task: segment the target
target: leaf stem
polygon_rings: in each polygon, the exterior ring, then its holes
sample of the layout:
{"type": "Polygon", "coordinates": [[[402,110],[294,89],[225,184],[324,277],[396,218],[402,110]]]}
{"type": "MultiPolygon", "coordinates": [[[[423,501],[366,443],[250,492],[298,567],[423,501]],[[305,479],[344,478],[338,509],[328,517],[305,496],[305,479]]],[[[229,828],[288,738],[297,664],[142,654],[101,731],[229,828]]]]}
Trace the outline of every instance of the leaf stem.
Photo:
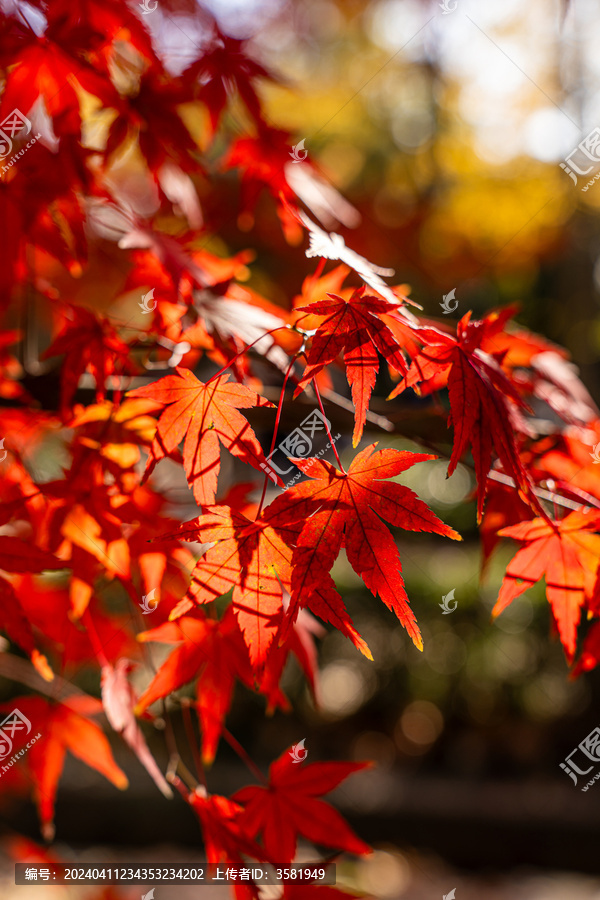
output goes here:
{"type": "Polygon", "coordinates": [[[104,652],[104,649],[98,635],[88,606],[81,617],[81,621],[85,626],[97,659],[102,668],[109,665],[109,661],[104,652]]]}
{"type": "Polygon", "coordinates": [[[233,735],[224,727],[222,733],[224,738],[227,742],[238,755],[257,779],[265,785],[269,784],[268,780],[253,761],[246,751],[233,735]]]}
{"type": "Polygon", "coordinates": [[[222,368],[216,373],[210,377],[206,384],[210,384],[213,380],[217,378],[225,372],[243,355],[256,344],[265,338],[266,336],[271,335],[277,331],[284,329],[291,330],[291,326],[286,323],[283,325],[277,327],[266,332],[256,339],[256,340],[249,344],[238,353],[222,368]]]}
{"type": "MultiPolygon", "coordinates": [[[[165,739],[169,753],[169,764],[167,777],[169,772],[173,773],[177,771],[181,772],[187,785],[190,790],[194,790],[198,786],[198,782],[184,764],[179,753],[169,713],[168,713],[165,700],[163,698],[162,703],[162,717],[165,724],[165,739]]],[[[172,783],[168,776],[166,780],[172,783]]]]}
{"type": "MultiPolygon", "coordinates": [[[[282,408],[285,395],[285,388],[297,358],[303,350],[304,343],[298,352],[293,356],[287,369],[284,378],[279,398],[272,440],[268,456],[270,457],[275,448],[277,433],[281,417],[282,408]]],[[[264,503],[269,477],[267,473],[264,478],[263,489],[256,517],[256,521],[260,516],[264,503]]]]}
{"type": "MultiPolygon", "coordinates": [[[[346,473],[341,461],[328,424],[326,424],[326,428],[330,443],[339,466],[340,469],[345,475],[346,473]]],[[[316,382],[316,378],[312,378],[312,384],[316,395],[320,410],[326,423],[328,421],[325,415],[324,409],[320,393],[316,382]]]]}
{"type": "Polygon", "coordinates": [[[206,775],[196,740],[193,727],[193,722],[191,714],[191,708],[192,704],[186,697],[181,703],[182,715],[188,743],[193,756],[196,771],[199,781],[206,787],[207,786],[206,775]]]}

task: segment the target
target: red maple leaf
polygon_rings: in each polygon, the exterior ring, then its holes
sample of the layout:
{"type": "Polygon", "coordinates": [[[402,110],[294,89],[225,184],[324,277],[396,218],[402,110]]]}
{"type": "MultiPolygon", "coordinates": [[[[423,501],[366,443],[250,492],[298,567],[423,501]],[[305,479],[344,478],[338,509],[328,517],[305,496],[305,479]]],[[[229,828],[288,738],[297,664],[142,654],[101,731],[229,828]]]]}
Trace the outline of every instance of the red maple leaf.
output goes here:
{"type": "Polygon", "coordinates": [[[107,319],[98,317],[90,311],[77,307],[71,307],[71,318],[44,354],[44,358],[65,354],[62,370],[61,403],[63,410],[67,408],[78,386],[80,377],[88,368],[96,380],[97,402],[105,400],[107,377],[114,373],[133,373],[135,369],[130,358],[130,348],[121,338],[107,319]]]}
{"type": "MultiPolygon", "coordinates": [[[[88,632],[74,616],[70,616],[70,597],[68,588],[55,588],[30,575],[15,578],[13,586],[19,602],[33,629],[37,629],[43,637],[43,644],[59,662],[58,668],[66,678],[74,671],[80,671],[82,666],[92,663],[97,670],[98,662],[95,650],[88,632]]],[[[139,653],[140,648],[135,639],[131,615],[125,612],[120,614],[111,611],[110,615],[101,609],[100,597],[93,597],[88,608],[95,635],[108,661],[115,662],[122,656],[132,657],[139,653]]]]}
{"type": "Polygon", "coordinates": [[[188,801],[197,814],[201,822],[207,859],[209,863],[230,862],[245,865],[241,853],[259,860],[265,860],[265,854],[261,847],[250,838],[241,823],[243,808],[232,800],[220,795],[208,795],[205,789],[200,787],[188,795],[188,801]]]}
{"type": "MultiPolygon", "coordinates": [[[[0,576],[0,628],[19,646],[29,655],[33,664],[41,676],[49,682],[54,678],[46,657],[36,648],[32,627],[25,611],[22,606],[11,582],[0,576]]],[[[3,535],[0,538],[0,569],[14,573],[38,573],[44,570],[65,568],[65,564],[51,554],[15,537],[3,535]]]]}
{"type": "Polygon", "coordinates": [[[501,529],[524,521],[529,521],[531,516],[530,507],[521,500],[512,487],[508,485],[494,481],[490,481],[486,499],[485,511],[479,527],[479,532],[482,548],[482,561],[481,570],[483,575],[494,550],[501,539],[500,534],[501,529]]]}
{"type": "Polygon", "coordinates": [[[129,576],[129,546],[123,535],[123,521],[120,516],[124,499],[111,483],[106,485],[102,468],[94,454],[89,454],[83,465],[81,459],[68,470],[64,479],[44,483],[40,490],[47,502],[47,513],[38,529],[40,539],[59,555],[73,571],[69,587],[74,617],[79,618],[85,610],[93,593],[95,579],[101,571],[111,578],[117,576],[126,580],[129,576]]]}
{"type": "Polygon", "coordinates": [[[82,456],[89,454],[89,448],[97,450],[106,468],[121,485],[138,485],[139,477],[132,478],[129,471],[129,478],[124,474],[124,470],[131,470],[140,460],[140,447],[150,447],[156,428],[156,421],[149,413],[156,408],[150,400],[139,400],[126,400],[118,405],[109,401],[76,408],[74,417],[69,423],[69,427],[75,429],[73,440],[73,462],[75,467],[82,456]]]}
{"type": "Polygon", "coordinates": [[[600,420],[590,422],[585,432],[574,429],[570,432],[552,436],[538,442],[530,449],[537,452],[532,467],[536,478],[553,482],[554,490],[584,505],[597,505],[600,500],[600,473],[597,462],[598,444],[600,440],[600,420]]]}
{"type": "Polygon", "coordinates": [[[103,77],[90,66],[72,57],[49,36],[36,37],[32,32],[27,45],[11,57],[0,107],[0,121],[15,109],[27,116],[39,96],[43,97],[45,108],[52,119],[55,135],[81,135],[80,98],[77,91],[83,89],[110,107],[118,100],[118,95],[110,79],[103,77]]]}
{"type": "Polygon", "coordinates": [[[352,392],[352,397],[355,407],[355,426],[353,436],[353,447],[357,446],[362,435],[371,395],[379,368],[378,350],[390,366],[403,375],[408,371],[402,350],[391,330],[378,316],[382,314],[395,312],[396,308],[386,300],[369,295],[364,295],[365,287],[353,292],[349,301],[333,293],[327,293],[328,299],[298,309],[312,315],[327,316],[313,337],[304,372],[296,389],[295,396],[326,366],[334,362],[343,349],[347,376],[352,392]]]}
{"type": "Polygon", "coordinates": [[[160,417],[147,468],[150,472],[156,462],[175,450],[180,442],[184,439],[183,460],[188,482],[199,505],[204,506],[214,503],[220,466],[220,443],[235,456],[258,469],[266,462],[262,449],[252,428],[238,410],[254,407],[273,407],[272,403],[243,385],[228,383],[230,375],[221,375],[206,383],[200,381],[187,369],[177,368],[175,375],[169,375],[153,384],[128,392],[128,396],[148,398],[165,407],[160,417]]]}
{"type": "Polygon", "coordinates": [[[184,170],[201,170],[200,162],[191,155],[200,149],[177,111],[178,105],[193,101],[192,91],[182,79],[171,76],[155,66],[146,69],[141,76],[136,90],[128,96],[120,98],[114,105],[119,112],[111,126],[107,140],[105,152],[109,161],[126,140],[136,136],[139,150],[144,157],[150,171],[155,179],[164,163],[175,163],[184,170]]]}
{"type": "Polygon", "coordinates": [[[318,705],[318,659],[314,637],[323,637],[326,631],[307,610],[301,610],[293,628],[288,633],[285,639],[280,642],[275,641],[270,648],[259,681],[260,692],[266,695],[268,700],[267,713],[272,713],[278,706],[285,711],[291,711],[291,705],[280,686],[284,669],[291,653],[295,655],[305,675],[316,705],[318,705]]]}
{"type": "Polygon", "coordinates": [[[233,589],[232,604],[249,651],[252,664],[257,670],[265,661],[267,652],[282,621],[283,609],[283,589],[290,587],[292,549],[291,544],[298,531],[298,527],[288,527],[280,520],[276,531],[272,526],[268,506],[254,522],[227,506],[212,506],[206,513],[182,525],[174,532],[162,537],[214,543],[198,561],[194,570],[188,594],[170,614],[173,619],[185,613],[196,604],[204,604],[217,599],[233,589]]]}
{"type": "Polygon", "coordinates": [[[560,521],[551,522],[538,518],[502,529],[499,534],[519,541],[524,544],[508,565],[492,615],[497,616],[515,599],[544,576],[546,583],[546,593],[567,658],[572,662],[576,647],[577,630],[582,607],[585,603],[592,612],[600,611],[596,580],[600,557],[600,535],[594,533],[600,526],[600,510],[573,511],[560,521]]]}
{"type": "Polygon", "coordinates": [[[39,811],[42,829],[45,839],[51,840],[54,833],[53,821],[55,799],[58,782],[63,769],[67,749],[76,757],[102,774],[119,789],[125,789],[128,784],[126,776],[114,761],[108,741],[100,728],[86,716],[102,712],[102,704],[94,698],[84,695],[72,697],[61,703],[51,703],[40,697],[27,696],[14,698],[10,704],[3,704],[2,709],[6,711],[17,709],[26,716],[31,724],[31,734],[39,733],[40,737],[28,747],[24,759],[33,780],[34,794],[39,811]]]}
{"type": "Polygon", "coordinates": [[[301,606],[307,606],[339,627],[339,623],[323,612],[329,607],[338,618],[342,619],[343,604],[334,594],[329,572],[343,544],[350,563],[369,589],[395,613],[417,647],[422,650],[422,639],[404,587],[400,558],[395,541],[381,519],[406,530],[432,532],[461,541],[460,535],[443,523],[407,486],[384,480],[398,475],[416,463],[437,457],[389,449],[374,452],[374,444],[361,451],[354,459],[347,472],[341,472],[328,462],[314,459],[294,459],[294,463],[312,480],[294,486],[270,504],[269,513],[273,525],[300,523],[301,530],[293,554],[292,594],[288,626],[301,606]]]}
{"type": "Polygon", "coordinates": [[[199,80],[201,84],[200,97],[209,110],[212,132],[215,132],[230,95],[236,89],[256,121],[261,119],[261,106],[253,81],[259,77],[274,80],[273,75],[246,54],[244,41],[227,36],[214,24],[214,34],[205,47],[202,56],[183,72],[182,78],[191,81],[199,80]]]}
{"type": "Polygon", "coordinates": [[[350,775],[368,767],[370,763],[341,763],[335,762],[307,764],[295,762],[289,749],[270,765],[268,786],[247,786],[233,795],[233,799],[244,807],[241,825],[253,839],[261,834],[264,847],[268,856],[287,864],[294,858],[298,834],[315,843],[357,854],[371,853],[370,847],[357,837],[337,811],[319,798],[334,789],[350,775]]]}
{"type": "Polygon", "coordinates": [[[175,622],[170,622],[140,634],[137,640],[178,644],[159,669],[151,683],[139,698],[135,709],[138,715],[158,699],[166,696],[196,678],[196,705],[202,728],[202,760],[209,765],[214,759],[225,719],[230,707],[237,678],[252,690],[253,679],[246,648],[231,607],[229,607],[220,621],[195,614],[181,617],[175,622]]]}
{"type": "Polygon", "coordinates": [[[285,166],[290,160],[291,141],[289,132],[260,123],[257,136],[243,136],[234,141],[222,163],[223,169],[242,168],[242,206],[247,210],[253,209],[258,195],[263,187],[267,188],[275,198],[279,199],[281,195],[290,202],[295,196],[285,177],[285,166]]]}
{"type": "Polygon", "coordinates": [[[418,388],[422,392],[428,392],[431,381],[435,390],[447,384],[450,403],[450,421],[454,429],[454,444],[448,468],[449,476],[453,473],[469,444],[471,445],[478,485],[478,520],[481,520],[493,450],[494,448],[507,474],[513,478],[517,486],[536,511],[543,513],[533,489],[532,481],[520,458],[515,437],[515,409],[525,405],[517,391],[493,356],[481,350],[480,346],[489,329],[495,325],[495,319],[470,322],[470,311],[457,324],[457,338],[432,328],[417,329],[415,333],[424,340],[425,346],[413,359],[407,374],[390,395],[390,400],[408,387],[418,388]]]}
{"type": "Polygon", "coordinates": [[[47,9],[48,25],[46,36],[50,36],[67,51],[76,52],[79,59],[91,62],[96,72],[101,71],[105,74],[109,83],[110,64],[118,55],[117,46],[125,39],[147,60],[159,67],[160,63],[153,50],[151,38],[138,16],[119,0],[79,0],[75,3],[65,0],[57,0],[47,9]]]}
{"type": "Polygon", "coordinates": [[[54,676],[47,659],[35,646],[35,640],[31,625],[22,607],[11,583],[0,577],[0,629],[16,644],[27,653],[39,674],[47,681],[52,681],[54,676]]]}

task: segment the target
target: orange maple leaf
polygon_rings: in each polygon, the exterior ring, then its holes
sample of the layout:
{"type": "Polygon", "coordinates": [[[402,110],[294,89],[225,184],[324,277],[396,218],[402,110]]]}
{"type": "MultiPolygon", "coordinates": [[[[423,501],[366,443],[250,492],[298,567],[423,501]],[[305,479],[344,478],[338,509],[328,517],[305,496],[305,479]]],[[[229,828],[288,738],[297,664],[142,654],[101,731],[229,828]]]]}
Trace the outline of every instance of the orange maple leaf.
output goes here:
{"type": "Polygon", "coordinates": [[[165,407],[160,417],[147,468],[149,473],[158,460],[175,451],[179,443],[184,439],[183,460],[188,482],[199,505],[204,506],[214,504],[220,467],[220,443],[236,457],[258,469],[267,462],[253,430],[239,410],[254,407],[273,407],[272,403],[243,385],[230,383],[228,374],[221,375],[206,383],[200,381],[187,369],[177,368],[175,375],[169,375],[150,385],[128,392],[128,396],[148,398],[165,407]]]}
{"type": "Polygon", "coordinates": [[[546,594],[558,627],[558,632],[568,660],[572,662],[576,647],[577,629],[583,604],[592,605],[595,600],[596,576],[600,560],[600,535],[592,533],[600,527],[600,512],[596,510],[572,512],[560,521],[550,522],[537,518],[501,529],[499,535],[513,538],[524,544],[508,565],[492,615],[496,617],[514,600],[544,576],[546,583],[546,594]]]}
{"type": "Polygon", "coordinates": [[[58,782],[63,769],[67,749],[75,756],[99,772],[120,789],[124,789],[129,785],[126,776],[114,761],[108,741],[101,729],[89,719],[89,715],[102,712],[102,703],[86,695],[69,697],[68,702],[52,703],[41,697],[27,696],[14,698],[10,704],[3,704],[2,709],[6,711],[17,709],[26,716],[32,726],[31,733],[39,733],[40,737],[28,746],[24,759],[33,779],[34,795],[38,807],[44,839],[51,840],[54,833],[53,819],[55,798],[58,782]]]}

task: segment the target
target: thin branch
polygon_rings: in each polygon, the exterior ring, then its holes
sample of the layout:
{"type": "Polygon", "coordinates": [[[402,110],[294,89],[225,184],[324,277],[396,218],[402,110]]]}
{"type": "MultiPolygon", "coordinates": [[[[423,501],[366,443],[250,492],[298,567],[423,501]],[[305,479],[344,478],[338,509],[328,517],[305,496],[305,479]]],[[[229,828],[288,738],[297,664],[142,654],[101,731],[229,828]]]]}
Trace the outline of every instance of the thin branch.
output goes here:
{"type": "MultiPolygon", "coordinates": [[[[298,353],[293,356],[286,371],[280,393],[277,410],[276,417],[271,444],[268,457],[270,457],[274,450],[280,421],[283,403],[285,395],[285,388],[297,358],[303,352],[304,346],[304,342],[298,353]]],[[[269,475],[265,474],[263,489],[256,517],[257,520],[261,513],[265,498],[269,475]]]]}
{"type": "Polygon", "coordinates": [[[345,470],[342,464],[332,435],[325,414],[320,392],[316,382],[316,378],[312,378],[312,385],[315,392],[318,404],[321,412],[326,424],[326,428],[330,443],[339,466],[340,470],[345,474],[345,470]]]}
{"type": "MultiPolygon", "coordinates": [[[[539,498],[551,502],[556,505],[574,510],[578,510],[584,503],[584,499],[579,503],[555,493],[539,487],[534,486],[533,491],[539,498]]],[[[491,469],[488,474],[488,478],[516,489],[515,481],[509,476],[491,469]]],[[[600,505],[596,499],[586,494],[589,499],[589,504],[596,507],[600,509],[600,505]]]]}
{"type": "MultiPolygon", "coordinates": [[[[286,323],[286,324],[277,327],[266,332],[244,348],[221,369],[219,371],[209,378],[208,384],[226,371],[243,355],[256,344],[268,336],[271,335],[277,331],[282,329],[291,330],[292,326],[286,323]]],[[[267,354],[265,354],[265,358],[267,358],[267,354]]]]}
{"type": "Polygon", "coordinates": [[[192,703],[185,697],[181,702],[182,716],[189,746],[193,756],[198,779],[206,788],[207,784],[206,775],[198,747],[193,727],[193,721],[191,715],[191,709],[192,703]]]}
{"type": "Polygon", "coordinates": [[[265,785],[268,785],[268,781],[258,767],[250,757],[246,751],[233,735],[225,728],[223,728],[222,734],[224,738],[257,779],[265,785]]]}
{"type": "Polygon", "coordinates": [[[165,724],[165,740],[169,754],[169,762],[166,779],[169,783],[173,783],[169,775],[180,771],[189,790],[195,790],[198,786],[198,782],[182,761],[180,754],[178,750],[169,714],[166,706],[166,702],[163,698],[162,703],[162,717],[165,724]]]}
{"type": "MultiPolygon", "coordinates": [[[[354,414],[355,408],[352,401],[329,389],[321,389],[322,396],[330,402],[347,411],[354,414]]],[[[380,428],[388,432],[393,432],[395,428],[394,423],[388,418],[382,415],[367,411],[366,418],[367,422],[380,428]]]]}
{"type": "MultiPolygon", "coordinates": [[[[534,485],[532,491],[538,498],[575,511],[587,502],[589,505],[600,509],[600,504],[597,499],[586,493],[584,499],[579,503],[555,493],[534,485]]],[[[410,436],[410,440],[424,448],[431,450],[444,459],[449,460],[451,456],[423,437],[410,436]]],[[[516,482],[511,477],[494,469],[490,469],[487,475],[489,479],[505,485],[517,490],[516,482]]],[[[462,462],[462,464],[471,471],[475,471],[474,466],[468,463],[462,462]]],[[[397,432],[401,437],[401,432],[397,432]]]]}
{"type": "Polygon", "coordinates": [[[46,682],[37,672],[30,662],[26,660],[9,653],[0,652],[0,675],[10,680],[20,683],[55,700],[60,693],[61,697],[60,702],[68,706],[71,697],[86,697],[90,696],[56,673],[52,682],[46,682]]]}

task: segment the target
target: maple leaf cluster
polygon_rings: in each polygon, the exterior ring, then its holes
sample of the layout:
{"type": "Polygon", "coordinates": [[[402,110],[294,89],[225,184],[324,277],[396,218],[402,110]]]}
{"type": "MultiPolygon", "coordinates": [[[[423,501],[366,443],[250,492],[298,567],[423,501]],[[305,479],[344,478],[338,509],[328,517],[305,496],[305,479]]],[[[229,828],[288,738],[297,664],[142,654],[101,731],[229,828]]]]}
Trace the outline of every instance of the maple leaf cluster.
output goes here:
{"type": "MultiPolygon", "coordinates": [[[[18,111],[23,126],[9,141],[17,157],[0,171],[0,208],[11,225],[0,248],[0,306],[7,330],[0,342],[0,483],[0,629],[9,643],[0,656],[13,658],[12,676],[34,690],[3,705],[5,714],[16,707],[43,736],[2,780],[2,788],[33,791],[44,837],[52,838],[55,798],[67,750],[123,789],[128,783],[95,716],[103,713],[167,799],[177,790],[197,815],[209,861],[237,863],[246,857],[283,864],[293,861],[299,836],[336,853],[370,850],[323,798],[364,763],[295,763],[286,747],[261,782],[229,797],[209,793],[206,776],[223,738],[238,747],[226,724],[236,684],[262,697],[268,711],[290,709],[281,681],[289,657],[295,656],[315,694],[320,620],[345,635],[366,658],[373,659],[331,574],[341,552],[375,598],[381,600],[420,650],[424,642],[404,584],[397,534],[408,531],[461,540],[400,478],[408,469],[437,455],[361,444],[378,375],[396,382],[387,402],[402,435],[402,395],[411,390],[444,425],[438,455],[447,455],[449,477],[461,463],[474,469],[477,513],[486,560],[502,536],[521,542],[500,589],[495,615],[543,577],[553,622],[575,672],[593,668],[600,660],[600,453],[600,416],[563,350],[513,324],[514,308],[491,312],[476,322],[467,312],[455,327],[416,315],[404,285],[389,287],[389,271],[372,264],[324,226],[356,224],[356,213],[306,160],[297,168],[289,161],[292,135],[265,122],[260,83],[273,78],[243,43],[224,34],[206,8],[175,0],[155,13],[202,34],[194,59],[175,75],[159,35],[122,0],[37,0],[29,5],[18,1],[0,15],[2,34],[0,124],[18,111]],[[204,248],[223,225],[223,171],[239,170],[239,209],[247,228],[264,189],[291,246],[308,235],[306,256],[320,261],[285,307],[246,285],[253,252],[217,255],[204,248]],[[286,490],[269,462],[280,440],[283,409],[300,400],[317,413],[329,439],[330,455],[289,454],[302,479],[286,490]],[[201,743],[195,778],[171,746],[168,772],[154,760],[141,726],[179,704],[183,716],[197,715],[201,743]],[[52,335],[35,366],[60,381],[55,404],[48,409],[21,384],[29,338],[20,328],[34,296],[52,335]],[[354,410],[352,448],[342,463],[322,399],[354,410]],[[183,524],[174,514],[165,480],[175,467],[184,474],[198,514],[183,524]],[[138,696],[131,677],[155,643],[171,649],[138,696]],[[83,668],[97,675],[99,700],[75,686],[83,668]],[[271,431],[268,451],[251,425],[257,410],[271,431]],[[339,370],[346,375],[351,402],[332,389],[339,370]],[[62,461],[49,475],[38,463],[46,454],[62,461]],[[266,397],[273,383],[281,387],[277,405],[266,397]],[[20,153],[34,128],[38,139],[20,153]],[[244,135],[230,125],[240,115],[244,135]],[[193,684],[193,701],[179,692],[193,684]]],[[[235,886],[237,897],[257,896],[254,887],[235,886]]],[[[286,887],[286,896],[308,896],[308,888],[286,887]]]]}

